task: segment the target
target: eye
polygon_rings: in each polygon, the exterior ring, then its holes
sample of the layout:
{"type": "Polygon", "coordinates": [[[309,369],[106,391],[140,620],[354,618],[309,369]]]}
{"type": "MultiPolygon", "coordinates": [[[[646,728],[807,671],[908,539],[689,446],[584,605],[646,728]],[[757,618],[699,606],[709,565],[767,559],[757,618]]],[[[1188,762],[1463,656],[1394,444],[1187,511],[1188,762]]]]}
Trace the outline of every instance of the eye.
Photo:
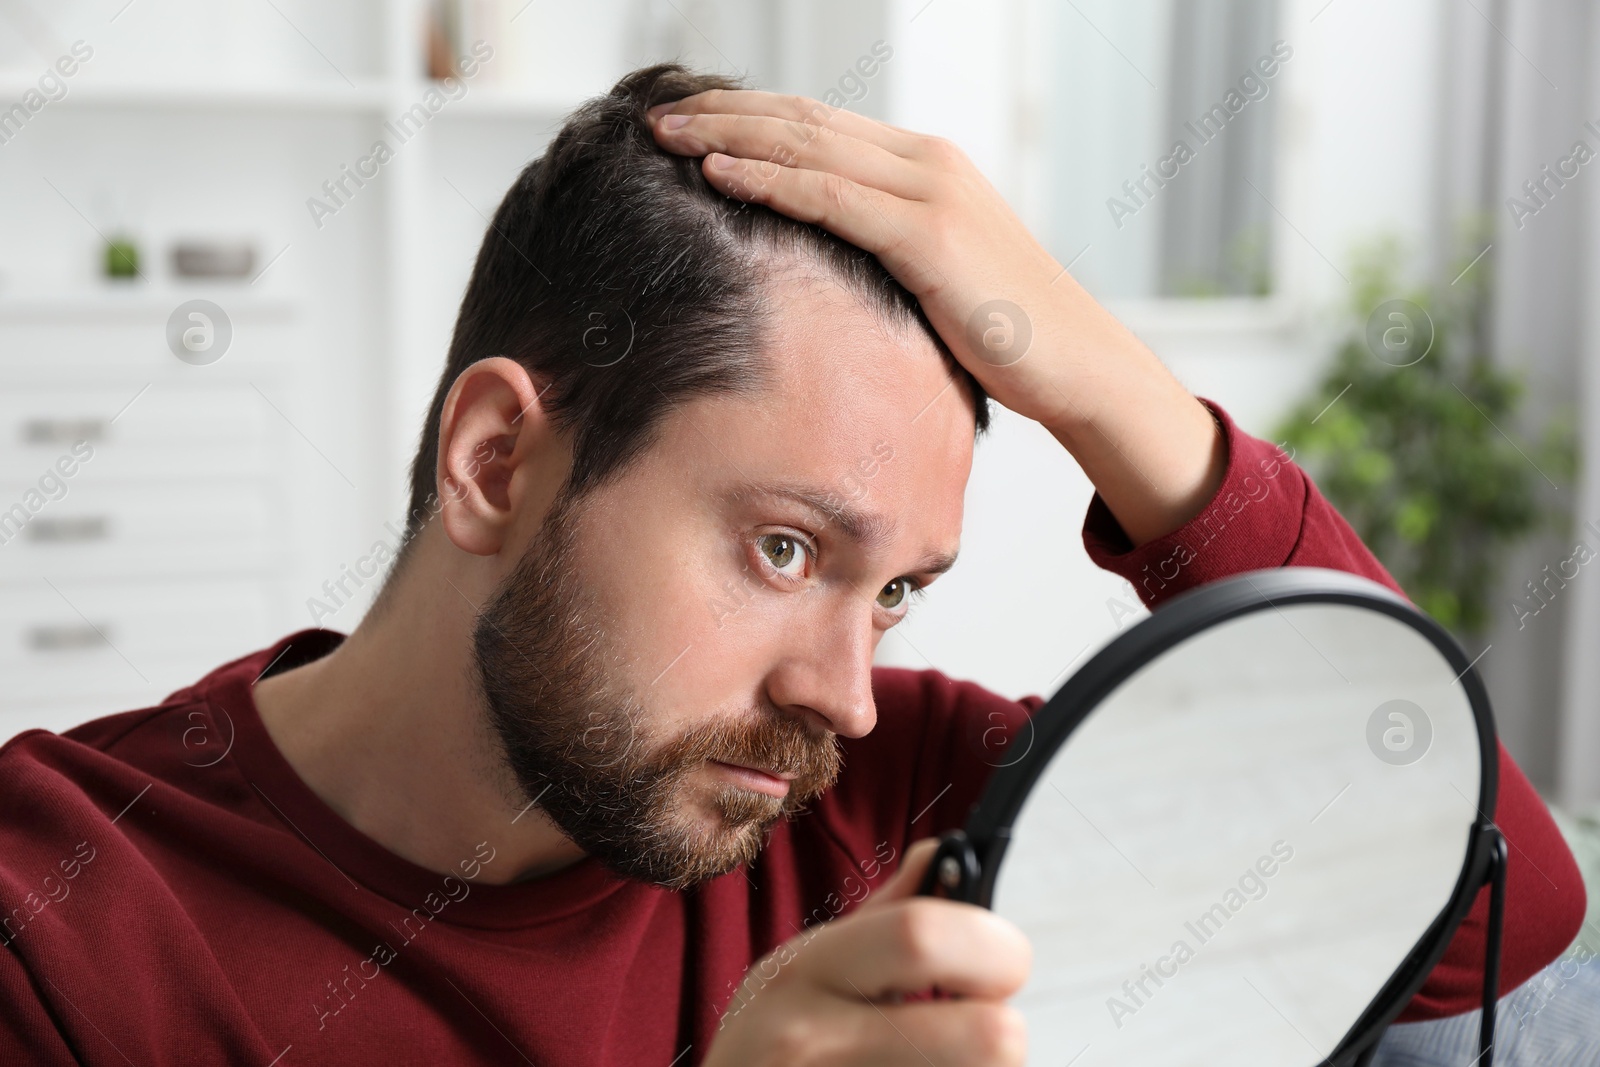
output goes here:
{"type": "Polygon", "coordinates": [[[914,593],[921,593],[920,588],[914,585],[908,578],[896,578],[884,586],[876,598],[879,606],[887,610],[894,611],[906,606],[914,593]]]}
{"type": "Polygon", "coordinates": [[[756,543],[765,560],[779,573],[787,577],[796,578],[803,577],[803,572],[808,553],[806,546],[798,539],[790,535],[781,533],[770,533],[759,536],[756,543]]]}

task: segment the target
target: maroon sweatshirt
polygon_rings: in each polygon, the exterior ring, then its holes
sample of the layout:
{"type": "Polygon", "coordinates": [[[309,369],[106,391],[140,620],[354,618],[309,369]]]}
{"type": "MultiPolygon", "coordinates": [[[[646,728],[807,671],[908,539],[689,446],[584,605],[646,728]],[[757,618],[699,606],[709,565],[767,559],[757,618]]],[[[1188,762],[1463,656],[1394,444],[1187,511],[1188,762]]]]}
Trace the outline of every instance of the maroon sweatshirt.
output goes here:
{"type": "MultiPolygon", "coordinates": [[[[343,636],[310,629],[224,666],[155,707],[102,718],[61,735],[29,730],[0,750],[0,1065],[415,1063],[687,1065],[703,1059],[724,1012],[759,994],[759,976],[734,998],[746,968],[780,943],[856,906],[896,868],[909,842],[961,824],[990,772],[992,726],[1014,728],[1044,700],[1013,701],[934,671],[874,670],[877,725],[867,737],[847,741],[839,782],[798,819],[777,825],[757,863],[681,893],[619,879],[590,859],[545,878],[505,886],[489,883],[499,859],[494,829],[449,872],[429,871],[392,854],[341,819],[302,782],[262,728],[250,687],[271,663],[278,671],[328,653],[343,636]]],[[[1302,565],[1344,569],[1396,586],[1300,468],[1273,446],[1245,434],[1208,400],[1228,438],[1228,474],[1210,506],[1184,528],[1134,550],[1098,494],[1089,505],[1082,538],[1094,562],[1129,579],[1151,605],[1205,582],[1255,568],[1302,565]]],[[[1585,895],[1576,865],[1539,797],[1502,749],[1496,819],[1511,842],[1502,991],[1520,984],[1572,942],[1584,913],[1585,895]]],[[[1477,1006],[1487,899],[1481,898],[1404,1019],[1435,1018],[1477,1006]]]]}

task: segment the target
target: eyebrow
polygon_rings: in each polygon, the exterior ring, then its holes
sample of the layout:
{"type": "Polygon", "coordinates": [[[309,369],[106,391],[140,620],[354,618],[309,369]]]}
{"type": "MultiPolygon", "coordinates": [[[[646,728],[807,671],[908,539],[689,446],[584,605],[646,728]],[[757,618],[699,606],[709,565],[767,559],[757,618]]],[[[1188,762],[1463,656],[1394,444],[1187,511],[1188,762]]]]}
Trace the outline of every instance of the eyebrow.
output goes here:
{"type": "MultiPolygon", "coordinates": [[[[819,514],[827,524],[835,525],[843,535],[869,553],[885,549],[893,537],[893,524],[881,516],[861,510],[823,489],[802,484],[775,482],[740,482],[726,493],[729,500],[744,502],[762,498],[780,498],[792,500],[819,514]]],[[[935,576],[947,572],[956,562],[958,553],[934,552],[924,557],[908,573],[935,576]]]]}

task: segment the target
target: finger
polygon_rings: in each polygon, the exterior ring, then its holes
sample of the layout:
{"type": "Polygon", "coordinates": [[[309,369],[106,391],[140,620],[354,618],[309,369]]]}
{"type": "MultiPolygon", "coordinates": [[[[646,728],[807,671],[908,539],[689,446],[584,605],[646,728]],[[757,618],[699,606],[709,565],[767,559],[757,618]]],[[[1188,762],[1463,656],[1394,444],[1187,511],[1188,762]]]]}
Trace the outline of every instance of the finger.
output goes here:
{"type": "Polygon", "coordinates": [[[1012,923],[976,905],[928,897],[914,897],[871,908],[865,907],[849,916],[824,925],[807,951],[797,956],[796,965],[808,980],[846,997],[854,995],[879,1000],[897,993],[917,992],[935,986],[949,994],[999,1000],[1015,993],[1027,978],[1032,951],[1023,933],[1012,923]]]}
{"type": "Polygon", "coordinates": [[[899,867],[883,885],[870,895],[860,910],[882,907],[889,903],[914,896],[939,844],[939,838],[923,838],[906,849],[899,867]]]}
{"type": "Polygon", "coordinates": [[[731,90],[713,89],[683,98],[668,105],[659,105],[660,113],[760,115],[826,126],[846,136],[870,143],[898,155],[912,156],[919,135],[882,123],[846,109],[834,107],[807,97],[754,90],[731,90]]]}
{"type": "Polygon", "coordinates": [[[1026,1026],[1020,1011],[1006,1003],[989,1001],[937,1001],[882,1006],[858,1000],[862,1010],[855,1025],[862,1063],[899,1065],[954,1064],[1022,1065],[1026,1059],[1026,1026]]]}
{"type": "Polygon", "coordinates": [[[796,168],[828,172],[905,199],[926,200],[932,186],[925,166],[867,141],[845,135],[828,126],[765,115],[712,113],[673,116],[685,122],[670,130],[659,118],[653,129],[658,142],[670,150],[689,155],[705,155],[712,152],[796,168]]]}
{"type": "Polygon", "coordinates": [[[702,162],[702,171],[713,186],[727,195],[768,206],[800,221],[815,223],[848,242],[875,254],[889,271],[914,293],[931,292],[944,281],[943,273],[910,236],[922,230],[918,219],[925,206],[854,182],[835,174],[780,166],[774,163],[741,159],[713,152],[702,162]]]}

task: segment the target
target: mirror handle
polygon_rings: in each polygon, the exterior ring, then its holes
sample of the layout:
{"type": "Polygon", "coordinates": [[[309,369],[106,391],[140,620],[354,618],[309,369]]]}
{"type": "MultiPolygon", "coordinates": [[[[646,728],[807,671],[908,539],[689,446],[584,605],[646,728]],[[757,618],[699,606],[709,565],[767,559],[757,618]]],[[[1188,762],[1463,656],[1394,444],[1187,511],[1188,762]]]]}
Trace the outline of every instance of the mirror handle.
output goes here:
{"type": "Polygon", "coordinates": [[[929,864],[918,890],[918,895],[943,897],[956,900],[970,902],[981,872],[975,852],[964,830],[952,829],[941,836],[939,845],[929,864]]]}
{"type": "Polygon", "coordinates": [[[1485,880],[1490,884],[1490,902],[1486,936],[1484,981],[1480,1025],[1480,1055],[1475,1063],[1485,1067],[1492,1067],[1494,1036],[1502,944],[1508,851],[1506,841],[1499,829],[1491,824],[1483,830],[1489,838],[1489,862],[1485,880]]]}

